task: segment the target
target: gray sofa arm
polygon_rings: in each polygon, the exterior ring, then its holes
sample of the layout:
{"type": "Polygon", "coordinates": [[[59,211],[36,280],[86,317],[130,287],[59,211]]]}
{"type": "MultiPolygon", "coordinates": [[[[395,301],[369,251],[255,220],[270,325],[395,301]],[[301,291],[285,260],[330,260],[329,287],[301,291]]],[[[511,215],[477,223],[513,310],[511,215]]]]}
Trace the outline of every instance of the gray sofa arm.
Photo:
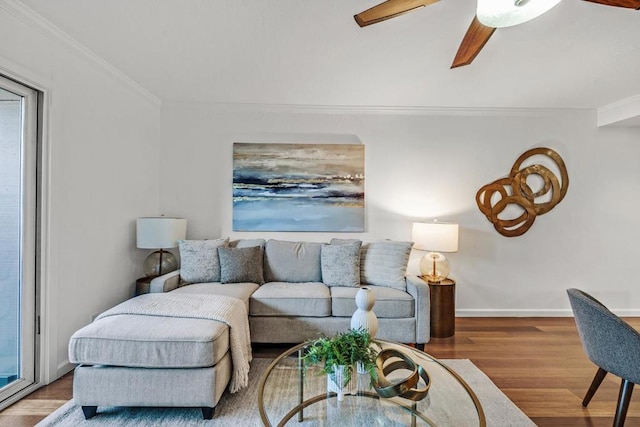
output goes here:
{"type": "Polygon", "coordinates": [[[176,270],[174,271],[155,278],[151,280],[150,287],[150,293],[162,293],[171,291],[175,289],[179,286],[180,282],[180,270],[176,270]]]}
{"type": "Polygon", "coordinates": [[[407,292],[413,296],[415,303],[416,331],[416,344],[423,344],[430,341],[430,292],[428,284],[423,280],[416,276],[406,276],[407,292]]]}

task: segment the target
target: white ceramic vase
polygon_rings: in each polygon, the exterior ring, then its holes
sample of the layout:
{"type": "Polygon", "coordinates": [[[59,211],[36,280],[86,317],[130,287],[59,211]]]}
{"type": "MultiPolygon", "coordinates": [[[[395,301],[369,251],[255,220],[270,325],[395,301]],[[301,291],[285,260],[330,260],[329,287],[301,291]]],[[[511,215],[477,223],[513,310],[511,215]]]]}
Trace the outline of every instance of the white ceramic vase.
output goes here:
{"type": "Polygon", "coordinates": [[[327,375],[327,388],[328,392],[336,392],[338,401],[343,401],[345,393],[354,395],[357,394],[357,375],[354,368],[343,365],[334,365],[334,372],[335,382],[332,378],[332,375],[327,375]],[[344,384],[345,372],[349,367],[351,370],[351,380],[346,384],[344,384]]]}
{"type": "Polygon", "coordinates": [[[366,287],[362,287],[356,294],[355,299],[357,309],[352,316],[350,325],[351,329],[356,329],[361,328],[368,331],[372,338],[377,334],[378,328],[378,318],[372,310],[375,303],[375,298],[372,290],[366,287]]]}

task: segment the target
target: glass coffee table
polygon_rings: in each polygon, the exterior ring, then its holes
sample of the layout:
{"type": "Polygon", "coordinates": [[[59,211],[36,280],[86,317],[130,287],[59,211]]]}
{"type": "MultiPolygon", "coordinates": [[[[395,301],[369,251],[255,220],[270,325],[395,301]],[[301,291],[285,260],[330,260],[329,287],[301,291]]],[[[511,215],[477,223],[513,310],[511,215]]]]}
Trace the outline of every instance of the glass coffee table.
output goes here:
{"type": "Polygon", "coordinates": [[[301,358],[306,344],[300,344],[286,351],[274,360],[262,376],[258,390],[258,403],[261,418],[265,426],[401,426],[427,426],[486,427],[486,422],[483,410],[476,395],[458,374],[428,354],[408,346],[377,339],[379,350],[387,349],[400,350],[429,374],[430,387],[426,397],[417,402],[399,397],[381,398],[371,386],[368,374],[354,374],[352,381],[357,381],[355,394],[346,394],[340,401],[335,393],[327,391],[327,376],[319,374],[320,366],[309,366],[303,374],[301,358]]]}

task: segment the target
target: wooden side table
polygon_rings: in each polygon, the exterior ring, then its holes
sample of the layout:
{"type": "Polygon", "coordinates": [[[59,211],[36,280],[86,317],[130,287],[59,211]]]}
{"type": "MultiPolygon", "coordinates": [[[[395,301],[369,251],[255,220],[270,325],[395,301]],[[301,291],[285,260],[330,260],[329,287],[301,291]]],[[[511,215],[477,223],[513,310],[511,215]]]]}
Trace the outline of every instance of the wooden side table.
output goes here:
{"type": "Polygon", "coordinates": [[[450,279],[446,279],[437,283],[428,282],[430,290],[430,333],[432,337],[439,338],[452,337],[455,333],[455,281],[450,279]]]}

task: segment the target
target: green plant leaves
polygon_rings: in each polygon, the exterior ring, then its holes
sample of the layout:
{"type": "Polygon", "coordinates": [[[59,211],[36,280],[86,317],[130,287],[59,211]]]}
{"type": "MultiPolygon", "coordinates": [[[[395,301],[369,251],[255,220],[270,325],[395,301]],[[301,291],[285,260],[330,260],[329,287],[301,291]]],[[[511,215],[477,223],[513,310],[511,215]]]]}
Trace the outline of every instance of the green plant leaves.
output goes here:
{"type": "Polygon", "coordinates": [[[341,332],[330,338],[324,337],[308,341],[305,353],[302,357],[303,365],[305,369],[309,366],[314,365],[322,365],[321,374],[329,374],[335,382],[335,378],[334,365],[339,365],[348,366],[344,378],[344,387],[351,379],[354,365],[359,362],[364,368],[370,376],[372,382],[377,378],[375,361],[378,352],[372,346],[375,342],[369,333],[364,329],[360,328],[358,329],[350,329],[346,332],[341,332]]]}

